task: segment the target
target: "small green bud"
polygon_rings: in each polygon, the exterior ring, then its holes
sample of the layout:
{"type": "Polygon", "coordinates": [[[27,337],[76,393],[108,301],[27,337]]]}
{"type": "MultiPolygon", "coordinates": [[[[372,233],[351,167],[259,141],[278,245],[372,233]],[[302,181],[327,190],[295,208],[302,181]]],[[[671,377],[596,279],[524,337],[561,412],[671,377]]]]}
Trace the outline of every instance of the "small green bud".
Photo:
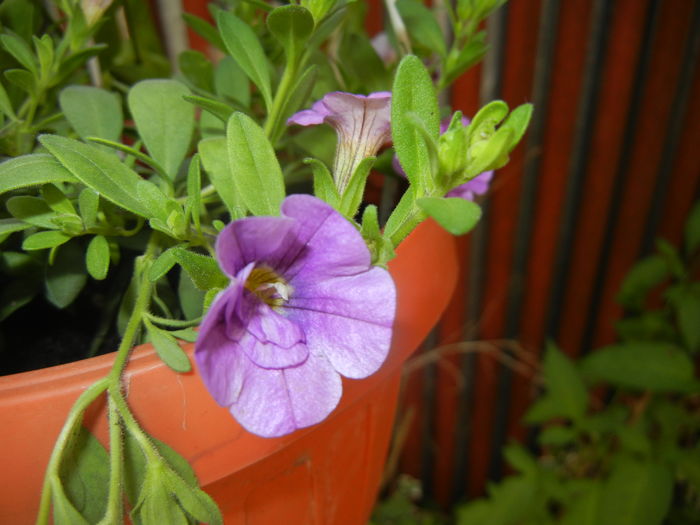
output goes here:
{"type": "Polygon", "coordinates": [[[467,160],[467,139],[466,128],[460,126],[454,129],[450,129],[440,136],[438,146],[438,157],[440,172],[439,171],[441,180],[451,179],[457,174],[461,173],[465,169],[467,160]]]}

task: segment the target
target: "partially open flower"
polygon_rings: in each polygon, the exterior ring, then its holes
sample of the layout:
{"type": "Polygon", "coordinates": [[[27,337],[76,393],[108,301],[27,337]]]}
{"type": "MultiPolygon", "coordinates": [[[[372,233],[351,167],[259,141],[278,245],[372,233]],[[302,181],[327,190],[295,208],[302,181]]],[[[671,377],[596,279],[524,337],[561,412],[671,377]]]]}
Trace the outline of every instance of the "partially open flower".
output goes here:
{"type": "Polygon", "coordinates": [[[234,417],[249,431],[265,437],[279,436],[321,422],[336,406],[342,394],[341,375],[351,378],[364,378],[375,372],[385,360],[390,344],[395,313],[396,293],[392,278],[385,269],[370,266],[370,253],[360,234],[351,223],[321,200],[307,195],[293,195],[284,200],[279,217],[247,217],[231,223],[219,235],[216,246],[218,262],[231,280],[231,285],[217,297],[203,320],[195,351],[199,371],[208,389],[218,403],[229,408],[234,417]]]}
{"type": "Polygon", "coordinates": [[[338,191],[342,195],[359,163],[365,158],[375,155],[382,146],[391,140],[391,92],[376,92],[367,96],[341,92],[331,92],[312,105],[311,109],[300,111],[288,119],[288,124],[297,124],[305,126],[327,123],[337,131],[338,141],[334,164],[333,175],[338,191]]]}

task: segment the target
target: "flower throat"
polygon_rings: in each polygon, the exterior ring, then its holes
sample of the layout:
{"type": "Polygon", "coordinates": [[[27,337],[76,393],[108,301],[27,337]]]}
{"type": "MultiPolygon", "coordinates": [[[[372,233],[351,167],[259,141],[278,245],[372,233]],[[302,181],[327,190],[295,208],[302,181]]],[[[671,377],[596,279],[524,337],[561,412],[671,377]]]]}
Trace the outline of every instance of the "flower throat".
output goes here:
{"type": "Polygon", "coordinates": [[[272,307],[282,306],[289,298],[291,287],[284,278],[266,265],[256,266],[252,271],[245,282],[245,288],[254,294],[264,302],[272,307]]]}

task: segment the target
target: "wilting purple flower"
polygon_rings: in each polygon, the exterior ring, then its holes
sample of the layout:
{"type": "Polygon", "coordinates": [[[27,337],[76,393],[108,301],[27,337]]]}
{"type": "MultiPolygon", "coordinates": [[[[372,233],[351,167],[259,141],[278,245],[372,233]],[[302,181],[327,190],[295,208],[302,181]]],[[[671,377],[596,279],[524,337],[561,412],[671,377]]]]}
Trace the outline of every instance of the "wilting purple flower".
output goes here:
{"type": "MultiPolygon", "coordinates": [[[[487,192],[494,173],[492,170],[481,173],[467,182],[453,188],[446,195],[446,197],[455,197],[462,198],[466,200],[475,200],[476,196],[484,194],[487,192]]],[[[392,166],[395,172],[405,177],[406,175],[396,155],[394,155],[392,162],[392,166]]],[[[448,119],[441,122],[440,129],[441,134],[446,132],[451,121],[448,119]]],[[[464,127],[470,124],[470,120],[466,117],[462,117],[461,122],[464,127]]]]}
{"type": "Polygon", "coordinates": [[[229,408],[233,416],[250,432],[267,437],[280,436],[322,421],[336,406],[342,394],[341,375],[351,378],[364,378],[375,372],[383,362],[389,349],[395,312],[396,291],[392,278],[386,270],[371,266],[369,251],[362,237],[353,225],[323,201],[308,195],[294,195],[286,198],[281,207],[282,216],[247,217],[229,224],[219,235],[216,245],[217,258],[222,269],[231,279],[229,287],[220,293],[204,318],[196,345],[195,356],[200,373],[209,391],[218,403],[229,408]]]}
{"type": "Polygon", "coordinates": [[[288,124],[297,124],[305,126],[327,123],[337,131],[338,141],[334,164],[333,174],[336,185],[340,194],[344,192],[354,171],[364,158],[375,155],[381,146],[389,142],[391,138],[391,92],[376,92],[367,96],[341,92],[331,92],[312,105],[311,109],[300,111],[288,119],[288,124]]]}

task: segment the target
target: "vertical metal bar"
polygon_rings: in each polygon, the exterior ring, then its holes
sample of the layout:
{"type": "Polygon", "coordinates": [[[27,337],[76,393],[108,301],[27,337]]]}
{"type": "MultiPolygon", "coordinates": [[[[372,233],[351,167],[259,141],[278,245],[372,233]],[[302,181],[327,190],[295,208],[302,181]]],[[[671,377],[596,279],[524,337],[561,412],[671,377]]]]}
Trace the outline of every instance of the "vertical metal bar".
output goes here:
{"type": "Polygon", "coordinates": [[[602,73],[605,60],[605,53],[609,38],[611,18],[614,3],[607,0],[596,0],[593,7],[588,48],[586,59],[582,93],[579,103],[571,159],[567,176],[563,213],[557,240],[557,250],[554,264],[552,285],[545,327],[547,335],[556,338],[561,319],[566,283],[569,276],[573,247],[574,231],[582,200],[582,189],[588,167],[588,162],[598,104],[598,98],[602,80],[602,73]]]}
{"type": "MultiPolygon", "coordinates": [[[[524,293],[524,277],[526,270],[536,202],[536,196],[540,171],[541,155],[537,154],[525,161],[523,172],[522,192],[520,197],[513,264],[506,311],[505,337],[518,338],[521,311],[524,293]]],[[[540,18],[532,95],[535,110],[527,137],[527,151],[541,151],[547,116],[547,109],[556,41],[559,14],[560,0],[544,0],[540,14],[540,18]]],[[[503,462],[501,450],[506,441],[512,384],[512,372],[509,368],[501,366],[498,383],[498,396],[494,422],[492,448],[489,470],[489,479],[496,480],[501,478],[503,462]]]]}
{"type": "Polygon", "coordinates": [[[639,120],[646,81],[649,74],[652,51],[658,24],[660,0],[652,0],[648,6],[642,47],[636,67],[633,84],[638,87],[633,90],[627,116],[627,121],[610,202],[606,222],[610,226],[606,229],[603,241],[601,255],[597,264],[592,297],[586,316],[586,328],[583,335],[582,348],[583,353],[590,351],[596,325],[597,315],[602,297],[605,280],[606,270],[612,254],[612,248],[615,226],[619,217],[619,203],[622,197],[627,177],[627,168],[633,151],[634,139],[639,120]]]}
{"type": "Polygon", "coordinates": [[[694,73],[700,53],[700,13],[700,2],[696,2],[694,7],[684,50],[682,67],[674,95],[671,110],[671,116],[665,137],[659,168],[654,191],[654,198],[647,219],[640,256],[646,255],[652,251],[661,216],[666,198],[668,186],[674,164],[674,159],[681,137],[686,110],[690,96],[694,73]]]}
{"type": "MultiPolygon", "coordinates": [[[[467,303],[464,336],[466,340],[472,340],[478,337],[478,316],[482,306],[483,290],[486,262],[487,236],[490,213],[490,207],[487,199],[482,206],[482,217],[476,229],[471,233],[470,248],[469,273],[467,281],[467,303]]],[[[467,354],[463,359],[461,369],[466,384],[460,395],[458,419],[455,430],[455,457],[452,488],[452,501],[456,501],[463,497],[466,491],[471,429],[471,408],[473,404],[473,396],[475,354],[467,354]]],[[[487,21],[487,36],[490,46],[483,63],[480,94],[481,104],[500,97],[502,82],[507,33],[508,6],[505,5],[492,14],[487,21]]]]}

